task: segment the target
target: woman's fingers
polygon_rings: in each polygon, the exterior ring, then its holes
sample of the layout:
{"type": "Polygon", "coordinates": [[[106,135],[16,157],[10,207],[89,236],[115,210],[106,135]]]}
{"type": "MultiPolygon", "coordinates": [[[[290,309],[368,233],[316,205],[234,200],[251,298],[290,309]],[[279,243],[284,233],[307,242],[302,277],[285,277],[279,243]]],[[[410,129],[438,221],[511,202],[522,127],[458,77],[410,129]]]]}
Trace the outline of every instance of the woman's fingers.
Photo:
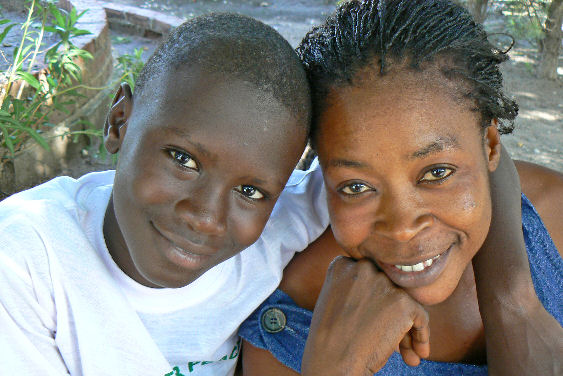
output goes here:
{"type": "Polygon", "coordinates": [[[413,366],[418,365],[421,357],[427,357],[429,353],[429,317],[424,308],[404,291],[393,284],[384,273],[379,271],[371,261],[363,259],[358,261],[344,257],[338,257],[332,262],[315,308],[308,339],[303,357],[302,369],[303,375],[332,375],[335,369],[346,369],[349,375],[362,375],[366,372],[376,371],[383,367],[398,345],[406,363],[413,366]]]}
{"type": "Polygon", "coordinates": [[[421,358],[427,358],[430,354],[430,345],[429,338],[430,336],[429,319],[428,313],[421,307],[416,307],[418,308],[415,317],[412,328],[409,333],[412,340],[412,347],[415,353],[421,358]]]}
{"type": "Polygon", "coordinates": [[[413,326],[403,338],[399,344],[399,350],[404,361],[404,362],[410,366],[418,366],[421,358],[425,358],[429,356],[430,352],[429,335],[430,335],[429,324],[429,318],[427,312],[419,306],[414,305],[414,313],[413,326]]]}
{"type": "Polygon", "coordinates": [[[399,350],[404,362],[410,366],[418,366],[420,362],[420,358],[414,350],[413,347],[411,335],[407,333],[400,342],[399,346],[399,350]]]}

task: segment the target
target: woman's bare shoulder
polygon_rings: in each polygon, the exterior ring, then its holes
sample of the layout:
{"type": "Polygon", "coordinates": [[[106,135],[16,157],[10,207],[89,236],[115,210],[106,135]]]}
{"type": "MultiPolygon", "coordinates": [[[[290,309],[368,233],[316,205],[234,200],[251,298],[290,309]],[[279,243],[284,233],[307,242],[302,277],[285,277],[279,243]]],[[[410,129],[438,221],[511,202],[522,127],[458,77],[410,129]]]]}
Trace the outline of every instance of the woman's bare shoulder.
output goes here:
{"type": "Polygon", "coordinates": [[[540,215],[554,242],[563,258],[563,173],[541,166],[532,163],[520,161],[514,161],[520,177],[522,191],[530,200],[540,215]]]}
{"type": "Polygon", "coordinates": [[[329,227],[317,240],[312,243],[303,251],[297,254],[291,261],[285,269],[280,288],[286,293],[300,306],[313,311],[317,299],[323,285],[328,267],[334,258],[339,255],[344,255],[343,251],[337,243],[329,227]]]}

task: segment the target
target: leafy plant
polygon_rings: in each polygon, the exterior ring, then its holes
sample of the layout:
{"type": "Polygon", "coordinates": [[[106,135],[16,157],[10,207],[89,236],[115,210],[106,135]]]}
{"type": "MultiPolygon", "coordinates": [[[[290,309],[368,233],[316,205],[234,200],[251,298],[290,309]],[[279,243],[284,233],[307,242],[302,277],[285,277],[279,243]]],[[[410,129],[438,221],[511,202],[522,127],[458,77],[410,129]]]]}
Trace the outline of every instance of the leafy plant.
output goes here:
{"type": "Polygon", "coordinates": [[[504,2],[504,12],[507,16],[506,23],[509,32],[517,39],[524,39],[535,44],[543,37],[543,25],[545,21],[547,7],[550,1],[544,0],[514,0],[504,2]]]}
{"type": "MultiPolygon", "coordinates": [[[[56,112],[70,113],[68,107],[75,104],[77,98],[83,96],[76,90],[82,87],[81,67],[77,63],[78,59],[86,60],[92,58],[91,54],[75,46],[72,42],[72,38],[90,33],[89,31],[77,28],[76,23],[86,12],[77,13],[75,8],[68,12],[57,7],[53,0],[48,1],[28,0],[27,19],[20,25],[23,31],[19,45],[15,49],[8,69],[0,72],[0,157],[2,154],[1,149],[6,149],[10,152],[4,157],[12,158],[27,139],[32,138],[45,149],[49,148],[43,132],[54,125],[48,119],[56,112]],[[37,77],[31,72],[37,57],[44,52],[46,70],[37,77]],[[42,51],[42,43],[47,32],[58,36],[57,42],[42,51]],[[20,84],[16,91],[16,81],[24,81],[27,85],[20,84]]],[[[0,19],[0,25],[6,25],[0,34],[0,44],[4,40],[9,31],[18,24],[6,19],[0,19]]]]}
{"type": "Polygon", "coordinates": [[[137,78],[139,74],[144,66],[144,62],[142,56],[143,51],[144,53],[144,48],[135,48],[133,54],[123,54],[117,58],[118,64],[116,68],[120,74],[119,82],[125,82],[129,84],[132,90],[134,90],[134,86],[137,78]]]}

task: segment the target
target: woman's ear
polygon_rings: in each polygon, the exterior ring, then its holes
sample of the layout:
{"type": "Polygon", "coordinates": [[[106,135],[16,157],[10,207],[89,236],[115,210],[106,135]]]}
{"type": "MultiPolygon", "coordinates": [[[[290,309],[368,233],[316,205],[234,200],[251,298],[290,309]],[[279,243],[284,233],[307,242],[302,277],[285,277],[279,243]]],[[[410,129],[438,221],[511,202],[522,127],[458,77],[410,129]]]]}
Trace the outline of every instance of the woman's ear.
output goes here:
{"type": "Polygon", "coordinates": [[[109,153],[114,154],[118,152],[120,148],[127,129],[127,122],[132,112],[133,100],[132,92],[130,86],[126,83],[122,83],[118,89],[113,101],[104,126],[104,145],[109,153]]]}
{"type": "Polygon", "coordinates": [[[498,166],[500,158],[501,149],[500,136],[497,126],[498,126],[498,119],[491,119],[491,125],[485,129],[484,139],[486,156],[488,164],[489,171],[491,172],[495,171],[498,166]]]}

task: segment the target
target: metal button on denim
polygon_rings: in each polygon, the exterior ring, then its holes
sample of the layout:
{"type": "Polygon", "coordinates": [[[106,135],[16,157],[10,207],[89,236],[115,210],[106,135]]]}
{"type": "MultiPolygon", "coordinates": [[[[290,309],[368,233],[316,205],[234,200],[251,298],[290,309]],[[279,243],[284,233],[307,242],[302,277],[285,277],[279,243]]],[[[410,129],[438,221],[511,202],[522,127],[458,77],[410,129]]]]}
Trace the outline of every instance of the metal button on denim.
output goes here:
{"type": "Polygon", "coordinates": [[[284,312],[277,308],[270,308],[264,312],[261,318],[261,322],[262,326],[266,332],[271,333],[276,333],[281,331],[285,328],[286,324],[286,318],[284,312]]]}

